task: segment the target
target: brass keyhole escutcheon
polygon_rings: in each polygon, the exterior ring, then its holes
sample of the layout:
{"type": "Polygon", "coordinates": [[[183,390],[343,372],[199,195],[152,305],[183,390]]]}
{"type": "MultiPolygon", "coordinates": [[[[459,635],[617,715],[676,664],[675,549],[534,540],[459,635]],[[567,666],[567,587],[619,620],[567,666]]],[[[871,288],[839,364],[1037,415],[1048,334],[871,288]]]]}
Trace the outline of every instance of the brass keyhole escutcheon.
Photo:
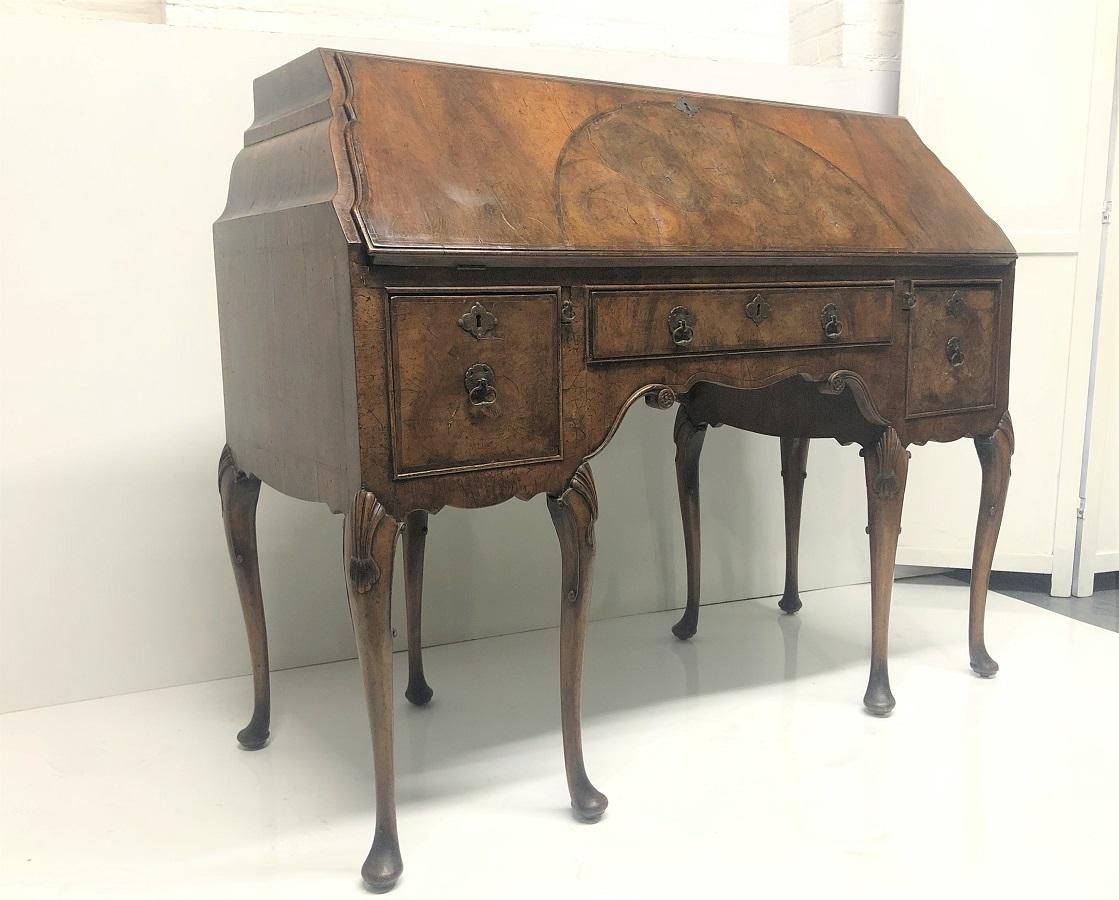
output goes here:
{"type": "Polygon", "coordinates": [[[821,327],[825,340],[832,342],[838,341],[843,333],[843,326],[839,316],[839,311],[836,305],[829,303],[821,309],[821,327]]]}
{"type": "Polygon", "coordinates": [[[769,303],[759,294],[754,297],[746,306],[745,311],[747,317],[751,319],[756,326],[760,326],[762,321],[766,319],[770,316],[772,309],[769,303]]]}
{"type": "Polygon", "coordinates": [[[479,340],[484,338],[494,331],[497,325],[497,320],[495,315],[487,309],[479,302],[475,302],[458,320],[459,327],[474,338],[479,340]]]}
{"type": "Polygon", "coordinates": [[[949,317],[958,318],[964,310],[964,302],[963,298],[958,290],[955,290],[946,303],[945,308],[946,313],[949,317]]]}

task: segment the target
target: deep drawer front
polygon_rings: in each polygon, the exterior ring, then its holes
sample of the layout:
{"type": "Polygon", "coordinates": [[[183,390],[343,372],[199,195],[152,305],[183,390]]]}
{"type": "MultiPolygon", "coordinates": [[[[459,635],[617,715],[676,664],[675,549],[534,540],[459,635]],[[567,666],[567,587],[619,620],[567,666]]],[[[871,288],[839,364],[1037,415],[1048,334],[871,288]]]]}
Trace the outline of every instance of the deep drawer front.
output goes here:
{"type": "Polygon", "coordinates": [[[634,289],[593,289],[589,295],[592,314],[591,359],[600,360],[663,356],[736,350],[792,349],[888,342],[891,334],[894,288],[892,282],[825,285],[634,289]]]}
{"type": "Polygon", "coordinates": [[[1000,283],[917,283],[913,287],[913,307],[910,311],[907,416],[915,417],[991,407],[995,400],[1000,283]]]}
{"type": "Polygon", "coordinates": [[[393,356],[393,437],[395,473],[401,477],[477,467],[491,467],[553,459],[561,457],[559,373],[558,295],[551,292],[534,294],[396,295],[390,297],[393,356]]]}

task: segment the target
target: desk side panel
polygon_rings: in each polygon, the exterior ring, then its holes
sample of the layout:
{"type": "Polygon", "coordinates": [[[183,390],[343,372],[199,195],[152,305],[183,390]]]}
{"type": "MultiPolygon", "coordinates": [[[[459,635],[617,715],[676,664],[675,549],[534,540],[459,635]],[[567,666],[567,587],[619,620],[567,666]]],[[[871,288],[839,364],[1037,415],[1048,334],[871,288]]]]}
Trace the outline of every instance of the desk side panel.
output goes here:
{"type": "Polygon", "coordinates": [[[238,465],[287,495],[329,504],[336,511],[345,510],[359,483],[349,249],[331,202],[222,221],[214,226],[215,252],[227,436],[238,465]]]}

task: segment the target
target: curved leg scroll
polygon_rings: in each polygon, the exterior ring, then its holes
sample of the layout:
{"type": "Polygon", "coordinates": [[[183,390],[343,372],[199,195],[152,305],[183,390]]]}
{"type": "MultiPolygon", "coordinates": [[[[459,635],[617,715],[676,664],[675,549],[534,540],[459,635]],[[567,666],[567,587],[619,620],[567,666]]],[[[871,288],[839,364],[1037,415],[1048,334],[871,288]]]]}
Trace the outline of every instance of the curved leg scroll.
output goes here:
{"type": "Polygon", "coordinates": [[[261,749],[268,742],[270,719],[270,679],[266,628],[259,573],[255,520],[261,481],[237,467],[231,449],[226,445],[220,455],[218,469],[218,482],[226,539],[236,581],[248,639],[254,686],[254,710],[249,724],[237,734],[237,740],[245,750],[261,749]]]}
{"type": "Polygon", "coordinates": [[[685,611],[680,619],[672,628],[673,635],[682,640],[690,639],[696,633],[698,625],[701,566],[700,542],[699,459],[708,426],[704,424],[695,424],[688,415],[686,407],[681,405],[678,410],[674,430],[676,449],[675,461],[685,546],[687,581],[687,598],[685,611]]]}
{"type": "Polygon", "coordinates": [[[886,716],[894,709],[895,701],[890,688],[887,663],[888,631],[894,568],[907,473],[908,454],[893,429],[888,426],[877,443],[862,450],[867,488],[871,568],[872,626],[871,668],[863,706],[873,715],[886,716]]]}
{"type": "Polygon", "coordinates": [[[971,580],[969,624],[969,647],[971,668],[980,677],[992,677],[997,673],[999,666],[990,656],[985,646],[984,627],[986,601],[994,551],[1002,520],[1010,473],[1010,462],[1014,449],[1014,431],[1009,413],[1005,412],[994,434],[975,438],[974,442],[982,470],[982,484],[974,547],[971,580]]]}
{"type": "Polygon", "coordinates": [[[591,593],[591,573],[594,556],[594,522],[597,517],[597,497],[589,466],[583,463],[560,495],[548,497],[548,508],[560,542],[562,563],[561,590],[560,674],[561,718],[566,772],[572,807],[581,818],[594,821],[604,814],[608,799],[592,785],[586,773],[583,757],[581,735],[581,683],[583,656],[591,593]]]}
{"type": "Polygon", "coordinates": [[[372,494],[363,490],[356,495],[344,529],[344,557],[348,562],[348,595],[363,678],[372,736],[376,793],[376,830],[372,846],[361,871],[366,885],[375,890],[386,890],[394,885],[402,871],[396,820],[393,751],[392,643],[390,620],[391,583],[395,542],[399,527],[372,494]]]}
{"type": "Polygon", "coordinates": [[[425,678],[423,667],[421,633],[424,556],[428,526],[428,513],[422,509],[411,513],[406,517],[403,536],[409,679],[405,694],[407,700],[417,706],[425,705],[432,699],[433,693],[425,678]]]}
{"type": "Polygon", "coordinates": [[[786,549],[786,570],[784,592],[778,606],[786,613],[793,614],[800,610],[803,604],[799,596],[798,575],[799,542],[803,492],[810,438],[781,437],[781,475],[783,482],[786,549]]]}

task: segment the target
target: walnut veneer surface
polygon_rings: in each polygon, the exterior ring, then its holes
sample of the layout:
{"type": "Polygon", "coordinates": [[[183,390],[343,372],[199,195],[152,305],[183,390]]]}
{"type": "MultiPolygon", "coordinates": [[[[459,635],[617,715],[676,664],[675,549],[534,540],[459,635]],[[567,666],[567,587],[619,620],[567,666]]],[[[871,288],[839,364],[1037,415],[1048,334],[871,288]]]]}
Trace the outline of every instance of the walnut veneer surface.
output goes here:
{"type": "Polygon", "coordinates": [[[977,674],[995,674],[982,637],[986,583],[1005,498],[1013,436],[1007,409],[1014,252],[1004,234],[900,118],[319,50],[255,81],[256,118],[233,167],[227,208],[214,227],[228,443],[218,469],[227,533],[250,641],[256,688],[253,720],[239,737],[245,747],[262,747],[269,736],[268,660],[253,517],[260,482],[346,514],[347,577],[373,736],[379,824],[362,876],[372,888],[390,887],[402,872],[393,796],[390,589],[396,537],[404,534],[412,702],[423,704],[433,695],[423,676],[419,623],[427,516],[445,506],[476,507],[545,493],[561,547],[561,703],[565,757],[573,807],[582,818],[597,819],[607,806],[584,769],[579,726],[579,689],[598,504],[588,461],[610,440],[626,410],[640,398],[663,409],[680,402],[674,434],[688,565],[688,604],[675,635],[695,634],[699,596],[699,454],[709,425],[726,424],[782,437],[788,575],[782,609],[795,613],[800,497],[811,437],[859,443],[865,459],[872,569],[872,669],[864,703],[876,715],[894,708],[885,664],[890,590],[910,444],[972,437],[984,472],[972,592],[970,653],[977,674]]]}

